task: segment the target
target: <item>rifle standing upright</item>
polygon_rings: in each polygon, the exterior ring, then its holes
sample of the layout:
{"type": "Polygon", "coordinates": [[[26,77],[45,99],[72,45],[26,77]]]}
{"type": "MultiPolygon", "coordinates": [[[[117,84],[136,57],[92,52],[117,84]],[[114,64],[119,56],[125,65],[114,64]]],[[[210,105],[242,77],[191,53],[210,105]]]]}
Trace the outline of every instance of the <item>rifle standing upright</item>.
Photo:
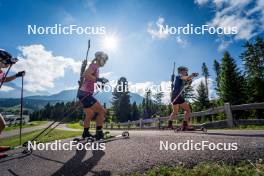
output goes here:
{"type": "Polygon", "coordinates": [[[174,85],[175,73],[175,62],[174,62],[172,75],[171,76],[171,100],[172,98],[172,94],[174,85]]]}
{"type": "Polygon", "coordinates": [[[88,40],[88,46],[86,54],[86,56],[85,60],[83,60],[80,73],[80,80],[78,82],[79,87],[78,88],[78,92],[83,83],[84,79],[83,74],[86,68],[88,61],[88,56],[90,48],[90,40],[88,40]]]}

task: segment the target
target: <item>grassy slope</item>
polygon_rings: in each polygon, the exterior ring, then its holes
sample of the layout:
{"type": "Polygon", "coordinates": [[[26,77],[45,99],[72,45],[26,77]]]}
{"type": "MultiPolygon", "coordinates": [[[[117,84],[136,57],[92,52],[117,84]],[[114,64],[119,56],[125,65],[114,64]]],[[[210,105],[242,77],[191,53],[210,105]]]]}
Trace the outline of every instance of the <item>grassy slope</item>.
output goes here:
{"type": "Polygon", "coordinates": [[[188,168],[183,166],[171,167],[165,167],[155,168],[148,171],[142,174],[143,173],[136,173],[131,175],[135,176],[139,176],[143,175],[148,176],[186,176],[184,175],[192,176],[264,176],[264,162],[260,163],[258,162],[253,164],[247,163],[242,163],[236,166],[223,164],[210,163],[202,164],[197,165],[192,168],[188,168]]]}
{"type": "MultiPolygon", "coordinates": [[[[29,123],[22,126],[22,128],[26,128],[33,127],[46,124],[48,122],[46,121],[32,121],[34,122],[29,122],[29,123]]],[[[5,128],[4,131],[10,131],[15,129],[19,129],[20,128],[19,124],[17,125],[12,125],[5,128]]]]}
{"type": "MultiPolygon", "coordinates": [[[[55,129],[51,133],[46,136],[41,136],[37,142],[45,142],[52,141],[60,139],[64,139],[72,137],[79,136],[81,135],[81,132],[72,131],[68,131],[55,129]]],[[[0,144],[0,146],[5,146],[5,145],[14,147],[19,145],[19,136],[17,135],[18,136],[14,136],[7,138],[1,139],[0,144]]],[[[42,130],[39,130],[35,131],[23,134],[22,137],[22,143],[26,142],[29,140],[30,140],[40,132],[42,130]]]]}

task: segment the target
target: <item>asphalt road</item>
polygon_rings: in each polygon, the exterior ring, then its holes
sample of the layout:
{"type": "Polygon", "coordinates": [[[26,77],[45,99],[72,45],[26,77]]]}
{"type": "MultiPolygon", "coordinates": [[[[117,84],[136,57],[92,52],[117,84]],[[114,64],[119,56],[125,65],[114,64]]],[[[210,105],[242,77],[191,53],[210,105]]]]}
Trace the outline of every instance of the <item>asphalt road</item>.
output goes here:
{"type": "MultiPolygon", "coordinates": [[[[254,161],[258,159],[264,159],[264,130],[255,130],[240,131],[236,130],[212,130],[205,134],[201,132],[185,132],[175,133],[172,131],[130,131],[130,139],[121,139],[109,142],[105,144],[105,150],[84,150],[58,151],[34,151],[32,155],[0,163],[0,170],[1,176],[8,175],[13,175],[26,176],[31,175],[35,176],[58,175],[113,175],[121,173],[123,174],[137,172],[143,172],[155,166],[165,165],[168,166],[174,166],[178,164],[185,164],[189,166],[202,162],[218,162],[235,163],[244,160],[254,161]],[[192,139],[194,144],[204,141],[208,141],[212,143],[237,143],[237,150],[227,151],[204,149],[206,150],[160,150],[160,142],[168,142],[168,144],[185,142],[192,139]]],[[[69,142],[68,139],[62,142],[69,142]]],[[[121,133],[116,131],[112,133],[121,133]]]]}

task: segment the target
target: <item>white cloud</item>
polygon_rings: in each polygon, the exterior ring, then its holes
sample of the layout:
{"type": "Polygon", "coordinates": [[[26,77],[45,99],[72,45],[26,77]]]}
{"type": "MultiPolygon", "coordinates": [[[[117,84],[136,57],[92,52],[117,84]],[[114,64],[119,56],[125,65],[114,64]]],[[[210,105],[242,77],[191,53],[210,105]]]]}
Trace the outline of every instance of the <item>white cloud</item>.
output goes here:
{"type": "Polygon", "coordinates": [[[226,40],[222,37],[221,37],[215,41],[218,41],[220,43],[218,47],[218,50],[221,51],[225,50],[232,42],[232,40],[226,40]]]}
{"type": "Polygon", "coordinates": [[[96,0],[85,0],[85,5],[92,13],[96,13],[97,11],[95,4],[96,4],[96,0]]]}
{"type": "Polygon", "coordinates": [[[235,41],[242,40],[248,40],[264,31],[264,0],[258,0],[257,1],[251,0],[196,0],[195,1],[196,4],[201,5],[210,4],[215,10],[215,14],[213,18],[207,23],[210,25],[216,27],[222,27],[226,28],[231,27],[235,27],[238,29],[238,33],[234,35],[230,39],[230,37],[226,38],[222,36],[222,40],[218,40],[220,43],[219,50],[222,50],[235,41]]]}
{"type": "Polygon", "coordinates": [[[104,73],[100,73],[100,77],[104,77],[108,79],[110,79],[112,77],[113,73],[114,72],[106,72],[104,73]]]}
{"type": "Polygon", "coordinates": [[[0,91],[7,92],[14,90],[14,88],[7,86],[3,85],[0,90],[0,91]]]}
{"type": "Polygon", "coordinates": [[[195,3],[199,5],[203,5],[207,3],[208,3],[209,0],[195,0],[195,3]]]}
{"type": "Polygon", "coordinates": [[[78,86],[76,85],[74,86],[72,86],[64,88],[63,90],[74,90],[78,89],[78,86]]]}
{"type": "Polygon", "coordinates": [[[77,21],[76,20],[70,13],[66,12],[64,13],[64,17],[62,21],[63,24],[73,24],[77,21]]]}
{"type": "Polygon", "coordinates": [[[65,58],[62,56],[54,56],[52,52],[45,50],[44,45],[32,45],[28,46],[20,46],[19,49],[21,52],[21,56],[19,56],[19,62],[14,65],[14,71],[19,71],[24,70],[26,71],[25,82],[25,89],[29,91],[33,91],[33,92],[46,90],[54,87],[54,83],[56,79],[63,77],[66,69],[70,69],[75,73],[79,73],[81,64],[81,62],[77,62],[71,58],[65,58]]]}
{"type": "Polygon", "coordinates": [[[176,43],[184,47],[188,44],[187,40],[183,39],[179,36],[177,36],[176,39],[176,43]]]}
{"type": "Polygon", "coordinates": [[[159,17],[155,23],[151,22],[148,23],[148,26],[147,31],[152,37],[153,38],[164,39],[168,37],[169,35],[169,33],[168,32],[164,30],[165,31],[160,31],[160,27],[164,25],[165,19],[163,17],[159,17]]]}

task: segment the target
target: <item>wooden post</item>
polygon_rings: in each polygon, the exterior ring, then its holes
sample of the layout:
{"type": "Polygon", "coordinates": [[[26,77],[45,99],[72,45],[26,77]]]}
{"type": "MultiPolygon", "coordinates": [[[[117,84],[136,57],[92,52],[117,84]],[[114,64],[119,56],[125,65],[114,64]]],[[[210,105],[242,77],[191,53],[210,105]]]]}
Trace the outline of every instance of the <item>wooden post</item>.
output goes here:
{"type": "Polygon", "coordinates": [[[234,123],[233,125],[233,119],[232,112],[231,108],[230,103],[225,103],[224,105],[224,109],[227,119],[228,128],[229,127],[233,127],[234,123]]]}
{"type": "Polygon", "coordinates": [[[140,118],[139,121],[139,126],[141,130],[142,128],[142,118],[140,118]]]}
{"type": "Polygon", "coordinates": [[[157,118],[157,127],[156,125],[157,129],[159,129],[161,128],[161,123],[160,118],[157,118]]]}
{"type": "Polygon", "coordinates": [[[128,120],[128,129],[130,129],[130,124],[131,126],[130,120],[128,120]]]}
{"type": "Polygon", "coordinates": [[[111,125],[111,129],[113,129],[114,124],[112,122],[111,125]]]}

